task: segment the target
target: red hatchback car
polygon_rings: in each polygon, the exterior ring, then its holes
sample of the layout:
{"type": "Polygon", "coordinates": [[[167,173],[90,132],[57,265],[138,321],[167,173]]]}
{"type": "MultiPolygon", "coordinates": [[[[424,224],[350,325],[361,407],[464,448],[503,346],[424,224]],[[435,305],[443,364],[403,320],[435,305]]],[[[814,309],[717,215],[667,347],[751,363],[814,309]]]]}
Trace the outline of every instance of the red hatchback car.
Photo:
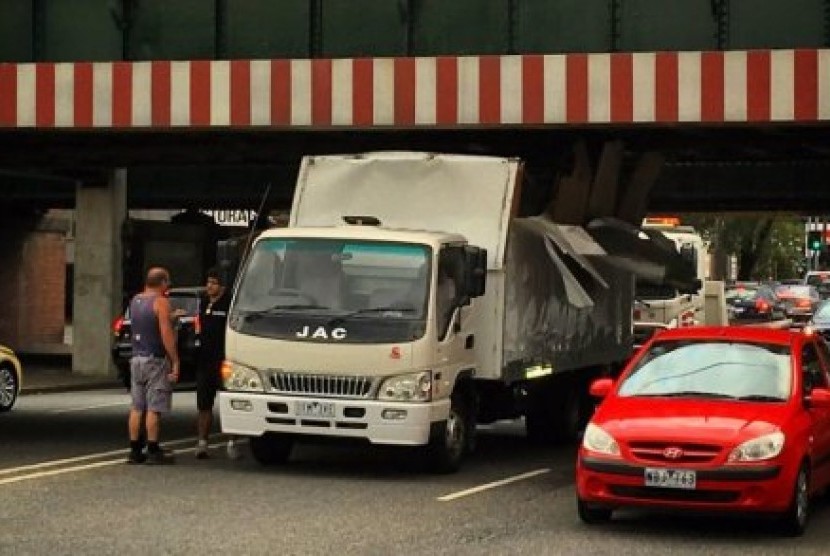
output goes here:
{"type": "Polygon", "coordinates": [[[615,383],[612,379],[599,379],[590,386],[592,395],[605,398],[587,426],[579,452],[576,473],[578,514],[584,522],[592,524],[609,520],[616,508],[635,507],[767,515],[777,517],[788,534],[802,534],[809,518],[810,499],[830,484],[830,352],[821,338],[805,333],[749,327],[676,328],[659,333],[643,346],[615,383]]]}

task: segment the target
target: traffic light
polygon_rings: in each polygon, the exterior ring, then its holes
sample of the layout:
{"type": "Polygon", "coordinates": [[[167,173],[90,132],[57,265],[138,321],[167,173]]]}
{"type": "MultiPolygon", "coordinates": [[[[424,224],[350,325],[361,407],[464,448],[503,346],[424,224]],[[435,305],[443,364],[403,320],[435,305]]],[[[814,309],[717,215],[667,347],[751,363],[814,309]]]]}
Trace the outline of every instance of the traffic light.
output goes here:
{"type": "Polygon", "coordinates": [[[808,231],[808,248],[812,251],[819,251],[823,250],[825,244],[822,231],[808,231]]]}

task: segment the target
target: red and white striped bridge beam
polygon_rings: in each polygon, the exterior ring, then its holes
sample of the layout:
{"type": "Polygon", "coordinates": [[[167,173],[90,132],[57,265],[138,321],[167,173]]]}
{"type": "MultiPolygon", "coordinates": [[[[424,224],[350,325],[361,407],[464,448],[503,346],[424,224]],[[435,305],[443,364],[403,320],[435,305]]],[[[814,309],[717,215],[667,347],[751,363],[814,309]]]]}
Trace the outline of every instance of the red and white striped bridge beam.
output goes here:
{"type": "Polygon", "coordinates": [[[0,128],[42,129],[291,128],[344,128],[577,125],[598,124],[813,122],[830,120],[830,50],[807,49],[712,52],[691,52],[332,59],[0,64],[0,128]]]}

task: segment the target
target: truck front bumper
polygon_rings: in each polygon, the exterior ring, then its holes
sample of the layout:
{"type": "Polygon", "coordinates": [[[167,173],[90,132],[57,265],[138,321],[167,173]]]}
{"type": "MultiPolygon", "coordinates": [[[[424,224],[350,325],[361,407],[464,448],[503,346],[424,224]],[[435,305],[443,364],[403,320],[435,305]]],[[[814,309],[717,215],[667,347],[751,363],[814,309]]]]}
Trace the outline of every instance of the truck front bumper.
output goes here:
{"type": "Polygon", "coordinates": [[[241,393],[224,391],[219,393],[219,407],[222,433],[247,436],[260,436],[267,432],[347,438],[365,439],[374,444],[399,445],[424,445],[428,443],[432,423],[446,420],[449,415],[450,399],[422,403],[387,402],[374,400],[338,399],[286,396],[260,393],[241,393]],[[322,411],[310,412],[311,406],[322,411]]]}

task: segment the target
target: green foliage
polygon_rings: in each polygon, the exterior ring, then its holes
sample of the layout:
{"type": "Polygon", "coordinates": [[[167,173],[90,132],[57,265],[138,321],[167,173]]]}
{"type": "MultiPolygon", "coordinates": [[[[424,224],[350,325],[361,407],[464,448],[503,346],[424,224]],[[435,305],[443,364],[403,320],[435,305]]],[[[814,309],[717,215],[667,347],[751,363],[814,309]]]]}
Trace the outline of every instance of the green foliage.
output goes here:
{"type": "Polygon", "coordinates": [[[694,226],[710,245],[710,252],[720,251],[738,258],[738,279],[747,280],[772,278],[777,279],[797,277],[804,272],[804,222],[801,217],[790,215],[770,215],[694,214],[681,217],[682,223],[694,226]]]}

